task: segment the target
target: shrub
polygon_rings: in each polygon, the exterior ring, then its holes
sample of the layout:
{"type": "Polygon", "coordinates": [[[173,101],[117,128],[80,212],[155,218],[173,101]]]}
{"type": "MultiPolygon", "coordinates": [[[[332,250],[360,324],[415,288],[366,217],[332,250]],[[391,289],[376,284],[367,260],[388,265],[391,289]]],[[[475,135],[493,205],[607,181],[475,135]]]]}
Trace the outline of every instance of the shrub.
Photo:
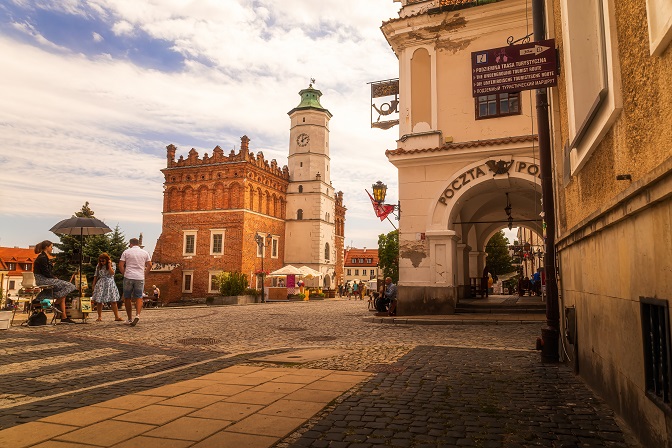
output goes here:
{"type": "Polygon", "coordinates": [[[260,296],[260,290],[259,290],[252,288],[246,288],[244,292],[244,295],[250,295],[256,297],[260,296]]]}
{"type": "Polygon", "coordinates": [[[243,295],[248,288],[248,283],[247,276],[239,272],[226,272],[218,275],[216,281],[218,284],[220,293],[224,296],[236,296],[243,295]]]}

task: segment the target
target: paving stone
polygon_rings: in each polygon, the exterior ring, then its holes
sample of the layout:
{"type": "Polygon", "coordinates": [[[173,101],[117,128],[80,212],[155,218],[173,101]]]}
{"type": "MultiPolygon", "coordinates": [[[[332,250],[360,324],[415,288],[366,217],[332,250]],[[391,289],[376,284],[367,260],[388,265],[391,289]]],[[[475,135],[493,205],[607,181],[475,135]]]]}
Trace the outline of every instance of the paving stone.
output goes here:
{"type": "MultiPolygon", "coordinates": [[[[251,306],[144,310],[142,325],[135,328],[131,339],[128,327],[106,321],[99,325],[56,326],[45,332],[32,332],[19,327],[11,329],[12,335],[26,340],[13,343],[14,355],[0,355],[0,365],[22,363],[27,369],[14,369],[11,374],[0,374],[0,430],[88,406],[126,412],[151,406],[198,409],[220,403],[233,403],[232,398],[255,387],[275,383],[303,385],[318,383],[309,393],[300,389],[282,398],[312,403],[310,419],[279,443],[278,447],[330,446],[323,438],[335,428],[352,430],[339,436],[362,439],[358,446],[382,446],[397,441],[414,446],[456,446],[459,440],[493,446],[557,446],[583,442],[598,446],[627,446],[612,411],[565,366],[540,364],[538,353],[531,350],[539,329],[531,325],[483,326],[475,325],[441,326],[392,325],[364,322],[362,318],[369,315],[364,302],[322,301],[251,306]],[[274,365],[251,359],[274,355],[290,356],[289,346],[298,350],[335,351],[336,355],[314,359],[299,365],[274,365]],[[213,338],[222,342],[207,346],[187,346],[178,341],[188,338],[213,338]],[[54,351],[47,348],[58,336],[58,355],[68,363],[54,363],[54,351]],[[159,401],[141,402],[128,396],[154,398],[159,401]],[[392,432],[394,437],[382,438],[373,431],[392,432]],[[282,328],[306,328],[300,335],[282,328]],[[330,335],[329,342],[312,337],[330,335]],[[70,378],[68,371],[84,373],[70,378]],[[335,426],[335,422],[347,422],[347,426],[335,426]],[[148,364],[138,368],[140,358],[148,364]],[[102,379],[100,371],[110,373],[102,379]]],[[[228,420],[221,418],[202,418],[214,432],[198,439],[205,447],[222,441],[228,420]]],[[[147,437],[150,443],[158,438],[142,434],[121,442],[130,447],[147,437]]],[[[274,407],[270,415],[293,418],[274,407]]],[[[178,436],[166,439],[182,445],[178,436]]]]}

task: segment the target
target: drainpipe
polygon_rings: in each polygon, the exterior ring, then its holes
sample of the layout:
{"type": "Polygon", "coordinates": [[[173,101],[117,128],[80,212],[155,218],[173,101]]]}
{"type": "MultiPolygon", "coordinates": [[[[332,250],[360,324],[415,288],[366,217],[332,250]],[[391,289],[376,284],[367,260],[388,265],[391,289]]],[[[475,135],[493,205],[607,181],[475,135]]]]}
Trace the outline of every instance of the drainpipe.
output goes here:
{"type": "MultiPolygon", "coordinates": [[[[541,338],[537,340],[537,344],[541,351],[541,362],[559,362],[559,345],[560,323],[558,293],[556,277],[555,248],[555,215],[552,170],[552,162],[548,105],[548,88],[536,89],[537,122],[540,154],[540,165],[544,219],[546,226],[544,267],[546,282],[546,327],[541,329],[541,338]]],[[[534,41],[540,41],[546,39],[544,0],[532,0],[534,41]]]]}

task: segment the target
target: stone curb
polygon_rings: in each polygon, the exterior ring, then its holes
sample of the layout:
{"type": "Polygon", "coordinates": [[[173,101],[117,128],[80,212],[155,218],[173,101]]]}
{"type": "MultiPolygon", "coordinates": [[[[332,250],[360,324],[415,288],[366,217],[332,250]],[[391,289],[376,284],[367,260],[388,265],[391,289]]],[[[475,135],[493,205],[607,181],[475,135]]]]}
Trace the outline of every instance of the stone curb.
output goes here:
{"type": "Polygon", "coordinates": [[[494,320],[472,319],[418,319],[371,317],[365,317],[362,321],[372,323],[395,324],[426,325],[487,325],[528,324],[543,324],[546,320],[545,318],[537,320],[494,320]]]}

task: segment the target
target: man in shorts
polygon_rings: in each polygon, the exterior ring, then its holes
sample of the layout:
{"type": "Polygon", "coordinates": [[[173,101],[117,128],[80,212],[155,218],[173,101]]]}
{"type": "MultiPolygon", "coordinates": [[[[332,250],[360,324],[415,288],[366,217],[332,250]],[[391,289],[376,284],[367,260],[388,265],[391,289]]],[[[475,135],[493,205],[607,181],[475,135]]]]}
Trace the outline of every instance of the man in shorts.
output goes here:
{"type": "Polygon", "coordinates": [[[124,302],[128,319],[126,323],[134,326],[138,324],[143,303],[144,284],[145,274],[151,270],[152,264],[149,254],[139,246],[139,241],[136,237],[129,240],[129,248],[122,253],[119,263],[119,270],[124,275],[123,284],[123,294],[124,302]],[[136,316],[132,320],[132,300],[135,300],[136,312],[136,316]]]}

